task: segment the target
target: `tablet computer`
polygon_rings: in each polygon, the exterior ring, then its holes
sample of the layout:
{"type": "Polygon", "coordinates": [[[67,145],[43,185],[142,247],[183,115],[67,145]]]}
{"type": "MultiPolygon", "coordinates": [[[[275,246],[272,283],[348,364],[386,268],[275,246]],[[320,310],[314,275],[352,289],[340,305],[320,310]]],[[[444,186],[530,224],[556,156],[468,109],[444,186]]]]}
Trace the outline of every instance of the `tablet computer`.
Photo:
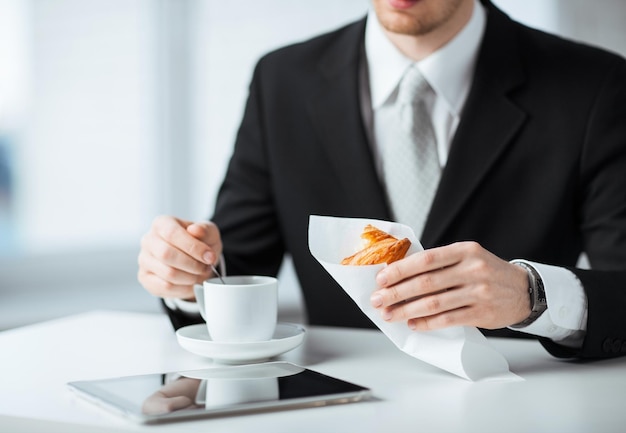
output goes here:
{"type": "Polygon", "coordinates": [[[368,398],[372,394],[368,388],[336,378],[286,362],[270,362],[259,364],[219,367],[187,371],[69,382],[68,386],[79,395],[118,414],[140,423],[154,423],[193,418],[222,416],[253,412],[354,402],[368,398]]]}

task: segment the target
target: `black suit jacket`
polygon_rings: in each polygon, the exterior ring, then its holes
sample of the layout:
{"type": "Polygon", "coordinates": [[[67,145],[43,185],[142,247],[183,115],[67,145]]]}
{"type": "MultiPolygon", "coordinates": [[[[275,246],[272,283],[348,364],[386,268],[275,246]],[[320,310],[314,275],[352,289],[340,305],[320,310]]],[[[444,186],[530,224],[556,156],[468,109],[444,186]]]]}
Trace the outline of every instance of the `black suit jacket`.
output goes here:
{"type": "MultiPolygon", "coordinates": [[[[488,3],[487,28],[477,62],[474,79],[421,241],[426,248],[464,240],[474,240],[503,259],[522,258],[570,268],[582,281],[589,300],[588,332],[581,351],[573,351],[544,340],[543,344],[557,356],[606,357],[626,352],[626,106],[626,62],[618,56],[541,33],[514,22],[488,3]],[[573,269],[582,251],[587,254],[594,271],[573,269]]],[[[229,274],[276,274],[285,253],[291,254],[301,286],[310,324],[359,327],[373,326],[338,285],[312,257],[307,246],[307,223],[310,214],[387,219],[391,218],[384,191],[377,176],[360,109],[358,67],[363,45],[364,19],[332,33],[270,53],[260,60],[255,70],[246,107],[227,174],[220,191],[213,220],[220,226],[229,274]]],[[[513,331],[501,330],[501,335],[514,335],[513,331]]],[[[172,314],[176,326],[183,324],[172,314]]]]}

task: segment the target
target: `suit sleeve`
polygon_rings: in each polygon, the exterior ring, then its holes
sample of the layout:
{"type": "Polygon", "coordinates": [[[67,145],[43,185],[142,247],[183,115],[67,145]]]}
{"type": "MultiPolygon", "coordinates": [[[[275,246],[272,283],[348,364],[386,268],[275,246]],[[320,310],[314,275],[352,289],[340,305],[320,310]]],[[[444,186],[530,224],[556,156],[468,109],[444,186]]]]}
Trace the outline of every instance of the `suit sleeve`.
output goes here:
{"type": "Polygon", "coordinates": [[[274,89],[272,77],[263,79],[264,58],[255,69],[243,118],[238,132],[232,157],[218,195],[213,221],[219,226],[224,247],[224,256],[229,275],[251,274],[277,276],[285,250],[280,226],[276,212],[273,182],[274,178],[268,141],[268,131],[273,127],[268,120],[270,116],[274,119],[275,114],[265,107],[265,93],[272,95],[275,90],[264,90],[268,88],[274,89]]]}
{"type": "Polygon", "coordinates": [[[571,269],[582,283],[588,300],[588,316],[586,336],[581,349],[573,350],[543,339],[542,343],[551,354],[561,357],[604,358],[626,355],[626,266],[626,61],[621,59],[608,73],[589,112],[584,148],[580,163],[579,212],[580,226],[585,244],[584,249],[589,259],[591,270],[571,269]]]}

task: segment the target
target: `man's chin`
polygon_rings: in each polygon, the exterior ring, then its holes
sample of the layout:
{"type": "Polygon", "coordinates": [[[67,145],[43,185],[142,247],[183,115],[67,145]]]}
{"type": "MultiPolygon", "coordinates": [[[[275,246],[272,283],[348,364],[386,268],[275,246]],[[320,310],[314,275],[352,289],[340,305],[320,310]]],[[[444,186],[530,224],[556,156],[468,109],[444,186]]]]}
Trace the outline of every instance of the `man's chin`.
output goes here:
{"type": "Polygon", "coordinates": [[[402,35],[419,36],[429,33],[432,29],[422,23],[418,18],[398,12],[391,12],[379,17],[379,21],[384,29],[389,32],[402,35]]]}

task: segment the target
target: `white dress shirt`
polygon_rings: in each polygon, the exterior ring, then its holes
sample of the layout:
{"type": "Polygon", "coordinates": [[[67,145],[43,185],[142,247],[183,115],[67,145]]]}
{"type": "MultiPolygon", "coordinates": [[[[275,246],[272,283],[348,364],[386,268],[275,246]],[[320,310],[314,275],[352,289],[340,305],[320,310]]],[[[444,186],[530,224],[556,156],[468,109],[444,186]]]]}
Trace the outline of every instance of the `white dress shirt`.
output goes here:
{"type": "MultiPolygon", "coordinates": [[[[417,66],[434,91],[432,99],[427,102],[430,110],[438,148],[439,161],[442,167],[446,164],[451,142],[459,122],[462,109],[470,89],[476,60],[486,24],[486,9],[476,0],[470,21],[451,41],[421,61],[417,62],[417,66]]],[[[367,76],[369,80],[369,99],[372,116],[365,115],[366,122],[371,118],[370,134],[378,170],[382,174],[380,151],[385,144],[387,125],[393,125],[392,118],[398,85],[405,71],[414,62],[399,51],[386,36],[374,12],[369,11],[365,35],[365,50],[367,61],[367,76]]],[[[581,283],[576,276],[567,269],[532,262],[528,262],[537,270],[544,282],[548,309],[531,325],[517,330],[548,338],[566,345],[575,347],[581,345],[587,321],[587,299],[581,283]]]]}

